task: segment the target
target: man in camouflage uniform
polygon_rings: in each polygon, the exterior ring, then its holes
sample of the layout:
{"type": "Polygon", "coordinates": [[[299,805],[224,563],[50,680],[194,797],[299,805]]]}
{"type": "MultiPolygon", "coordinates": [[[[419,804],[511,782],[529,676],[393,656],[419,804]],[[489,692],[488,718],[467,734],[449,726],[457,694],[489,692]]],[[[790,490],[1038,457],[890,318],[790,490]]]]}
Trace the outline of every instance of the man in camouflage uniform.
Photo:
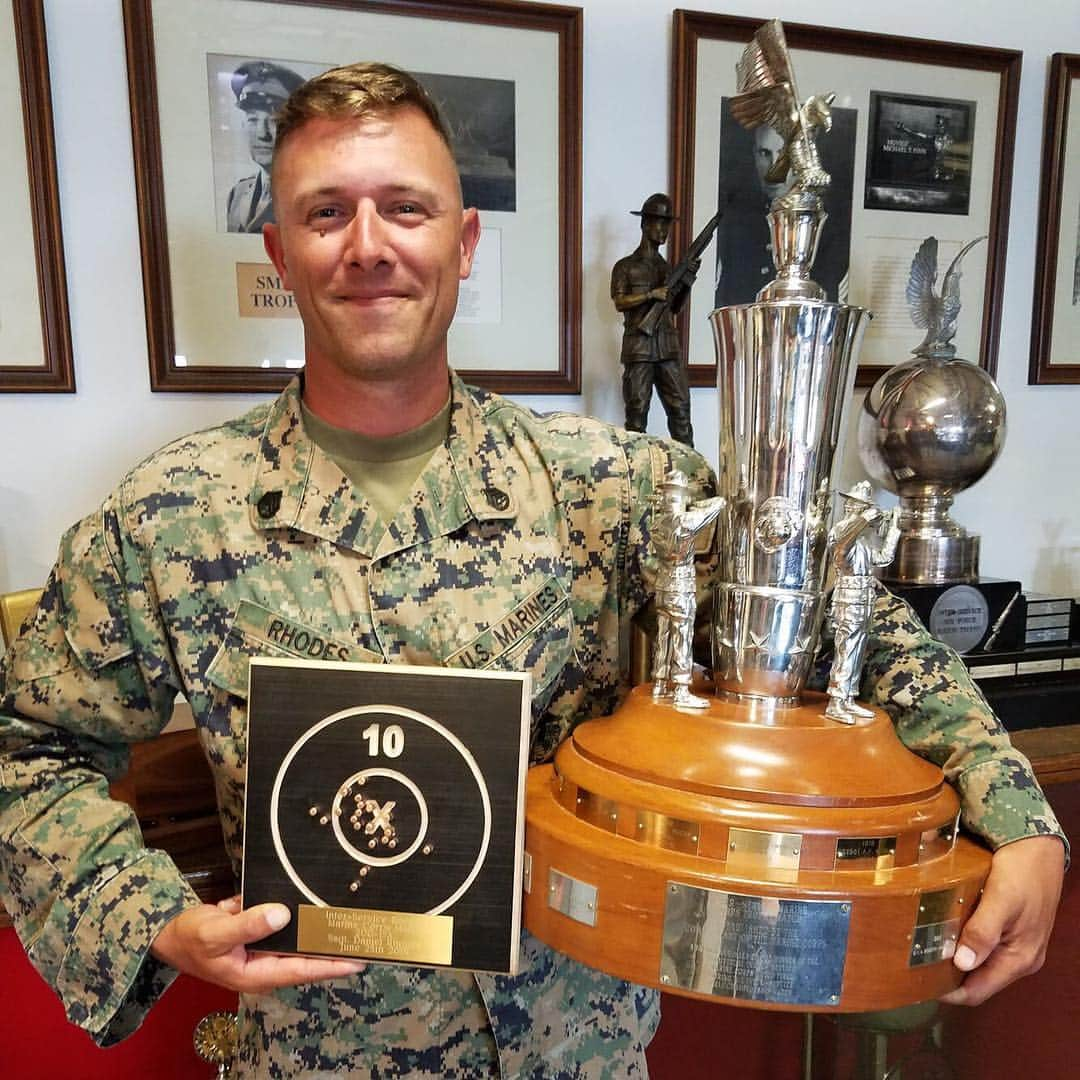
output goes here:
{"type": "MultiPolygon", "coordinates": [[[[620,661],[632,617],[646,602],[653,578],[645,510],[667,470],[680,468],[702,494],[710,494],[708,469],[694,453],[574,415],[539,416],[496,396],[465,388],[447,369],[446,332],[479,235],[475,211],[463,210],[450,151],[422,92],[410,78],[378,66],[325,73],[294,95],[280,118],[274,177],[280,224],[266,231],[267,248],[305,319],[306,369],[279,398],[222,427],[175,441],[134,469],[95,513],[69,531],[37,611],[5,660],[0,695],[0,889],[35,966],[57,991],[70,1018],[105,1046],[130,1033],[180,969],[241,991],[240,1076],[625,1078],[645,1075],[644,1048],[656,1024],[656,995],[586,968],[523,934],[523,968],[515,977],[248,953],[247,948],[288,919],[282,905],[202,904],[164,853],[145,850],[130,809],[107,799],[106,780],[123,772],[129,744],[160,732],[177,689],[188,697],[215,777],[227,845],[235,863],[241,853],[247,666],[252,655],[290,655],[319,638],[328,657],[419,664],[454,663],[480,634],[544,591],[557,597],[546,620],[525,627],[490,664],[534,673],[532,759],[545,760],[577,721],[611,711],[627,690],[620,661]],[[357,468],[351,436],[381,445],[385,469],[357,468]],[[429,454],[394,440],[443,428],[429,454]]],[[[998,848],[974,947],[994,989],[1021,972],[1009,949],[1020,940],[1028,955],[1044,949],[1063,864],[1057,826],[1023,758],[1014,752],[954,656],[930,640],[903,604],[883,595],[869,648],[872,696],[892,712],[907,743],[942,762],[963,796],[967,824],[998,848]]]]}

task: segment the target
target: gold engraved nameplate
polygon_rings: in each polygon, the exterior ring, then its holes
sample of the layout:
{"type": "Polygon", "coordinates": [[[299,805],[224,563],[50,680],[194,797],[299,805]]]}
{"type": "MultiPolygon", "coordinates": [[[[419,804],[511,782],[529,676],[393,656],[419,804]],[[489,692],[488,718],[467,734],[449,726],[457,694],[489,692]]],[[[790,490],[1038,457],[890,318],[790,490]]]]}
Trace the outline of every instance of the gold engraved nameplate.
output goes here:
{"type": "Polygon", "coordinates": [[[448,965],[452,962],[453,916],[315,906],[300,904],[298,910],[297,947],[300,952],[348,956],[360,956],[411,963],[448,965]]]}

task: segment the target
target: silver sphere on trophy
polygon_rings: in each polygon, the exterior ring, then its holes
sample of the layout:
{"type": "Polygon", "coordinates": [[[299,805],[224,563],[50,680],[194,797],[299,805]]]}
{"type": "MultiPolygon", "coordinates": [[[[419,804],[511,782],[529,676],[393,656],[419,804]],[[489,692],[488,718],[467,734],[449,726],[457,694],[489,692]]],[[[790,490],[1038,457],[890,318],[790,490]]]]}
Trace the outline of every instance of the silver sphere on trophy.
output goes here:
{"type": "Polygon", "coordinates": [[[927,329],[923,342],[913,351],[914,357],[889,369],[867,393],[858,421],[858,448],[863,465],[875,483],[900,496],[900,537],[894,562],[883,575],[887,581],[909,584],[942,584],[972,582],[979,577],[979,539],[950,518],[949,510],[955,495],[976,483],[995,462],[1006,434],[1006,404],[992,377],[978,366],[955,356],[953,343],[960,306],[959,289],[961,259],[983,237],[964,246],[946,270],[940,293],[936,293],[938,243],[932,236],[922,243],[913,261],[906,295],[916,327],[927,329]]]}

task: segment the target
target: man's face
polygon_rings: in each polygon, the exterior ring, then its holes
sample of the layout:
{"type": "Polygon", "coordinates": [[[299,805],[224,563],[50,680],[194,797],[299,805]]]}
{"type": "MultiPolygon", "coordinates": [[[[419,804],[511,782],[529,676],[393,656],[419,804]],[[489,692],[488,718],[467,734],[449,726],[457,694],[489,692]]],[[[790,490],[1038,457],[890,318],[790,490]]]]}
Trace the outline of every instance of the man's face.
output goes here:
{"type": "Polygon", "coordinates": [[[278,224],[264,226],[264,243],[285,285],[293,291],[304,325],[308,379],[330,370],[367,380],[401,380],[446,364],[446,334],[455,311],[460,281],[468,276],[480,229],[476,210],[462,208],[459,179],[451,153],[421,111],[406,106],[376,118],[352,120],[312,119],[289,135],[273,166],[273,191],[278,224]]]}
{"type": "Polygon", "coordinates": [[[658,245],[663,245],[668,238],[670,227],[670,219],[663,217],[648,215],[644,215],[641,220],[645,234],[649,239],[658,245]]]}
{"type": "Polygon", "coordinates": [[[271,164],[276,134],[276,121],[272,112],[261,108],[250,108],[245,111],[245,128],[252,160],[263,169],[269,170],[271,164]]]}
{"type": "Polygon", "coordinates": [[[783,193],[787,186],[786,179],[779,182],[768,182],[766,175],[776,161],[784,146],[784,141],[778,133],[766,125],[761,125],[753,131],[755,168],[763,194],[771,200],[783,193]]]}

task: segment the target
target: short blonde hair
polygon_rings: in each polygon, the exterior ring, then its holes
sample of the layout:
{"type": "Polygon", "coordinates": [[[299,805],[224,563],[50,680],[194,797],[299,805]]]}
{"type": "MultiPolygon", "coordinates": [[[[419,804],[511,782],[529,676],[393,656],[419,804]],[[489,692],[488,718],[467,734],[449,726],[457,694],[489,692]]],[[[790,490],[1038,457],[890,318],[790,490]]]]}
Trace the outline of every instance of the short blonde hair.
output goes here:
{"type": "Polygon", "coordinates": [[[387,64],[374,62],[363,62],[331,69],[312,78],[293,91],[276,116],[275,158],[290,135],[311,119],[366,119],[413,105],[423,112],[438,135],[452,152],[449,135],[437,106],[423,86],[410,74],[387,64]]]}

